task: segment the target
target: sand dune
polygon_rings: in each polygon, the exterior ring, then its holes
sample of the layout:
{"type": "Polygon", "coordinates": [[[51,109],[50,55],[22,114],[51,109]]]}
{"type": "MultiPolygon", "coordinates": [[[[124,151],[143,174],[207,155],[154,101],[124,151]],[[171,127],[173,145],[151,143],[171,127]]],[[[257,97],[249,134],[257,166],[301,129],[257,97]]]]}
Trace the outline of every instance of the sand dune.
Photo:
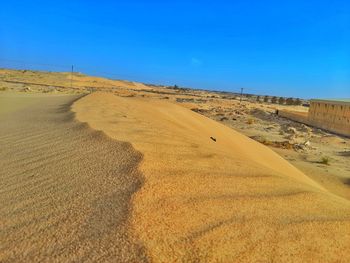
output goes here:
{"type": "Polygon", "coordinates": [[[133,98],[122,98],[109,94],[95,93],[77,101],[73,106],[79,120],[86,122],[96,130],[102,130],[109,136],[115,139],[129,142],[144,155],[140,168],[145,180],[143,187],[133,197],[132,232],[139,237],[145,246],[148,257],[155,262],[322,262],[349,262],[350,226],[350,202],[328,192],[275,153],[264,146],[212,120],[171,103],[157,100],[133,98]]]}
{"type": "Polygon", "coordinates": [[[70,104],[79,97],[68,96],[20,95],[8,93],[0,95],[0,234],[0,262],[145,262],[142,246],[129,235],[128,227],[129,201],[132,193],[140,187],[140,174],[135,170],[142,157],[128,143],[113,141],[100,132],[93,131],[87,125],[74,121],[74,116],[70,109],[70,104]]]}
{"type": "Polygon", "coordinates": [[[7,87],[9,82],[10,83],[16,82],[24,84],[33,84],[49,86],[51,85],[55,87],[56,86],[68,88],[72,87],[74,89],[94,88],[98,89],[105,88],[117,88],[123,91],[130,89],[135,90],[149,90],[151,88],[141,83],[128,81],[124,80],[115,80],[98,77],[90,76],[79,73],[74,73],[73,75],[69,72],[48,72],[42,71],[20,70],[0,69],[0,82],[5,81],[7,87]]]}

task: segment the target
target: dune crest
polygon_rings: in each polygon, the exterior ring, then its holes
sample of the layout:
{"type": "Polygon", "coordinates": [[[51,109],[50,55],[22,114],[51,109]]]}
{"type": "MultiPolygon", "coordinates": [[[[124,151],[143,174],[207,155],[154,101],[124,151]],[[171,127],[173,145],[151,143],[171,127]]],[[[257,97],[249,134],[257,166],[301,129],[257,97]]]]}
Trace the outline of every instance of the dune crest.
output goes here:
{"type": "Polygon", "coordinates": [[[103,131],[109,136],[115,139],[129,142],[145,156],[139,168],[145,177],[144,187],[133,196],[132,230],[142,241],[150,258],[156,262],[194,261],[251,262],[289,261],[294,262],[316,261],[329,262],[350,262],[350,256],[347,252],[350,241],[350,202],[330,193],[268,148],[212,120],[174,104],[158,100],[138,98],[123,98],[103,93],[94,93],[74,102],[73,108],[79,121],[88,122],[92,128],[103,131]]]}

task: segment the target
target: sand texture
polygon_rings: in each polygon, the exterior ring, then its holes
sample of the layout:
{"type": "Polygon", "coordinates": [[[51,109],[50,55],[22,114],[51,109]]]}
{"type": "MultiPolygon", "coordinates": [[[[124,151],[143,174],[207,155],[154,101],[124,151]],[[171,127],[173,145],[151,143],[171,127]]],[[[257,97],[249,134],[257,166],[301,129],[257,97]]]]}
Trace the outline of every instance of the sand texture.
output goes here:
{"type": "Polygon", "coordinates": [[[143,248],[139,242],[129,235],[128,226],[128,216],[131,210],[129,203],[132,193],[141,187],[141,178],[137,168],[142,156],[130,144],[112,140],[102,133],[93,130],[87,125],[74,120],[74,115],[70,110],[70,106],[79,96],[55,95],[49,96],[34,94],[29,95],[9,94],[0,94],[0,262],[142,262],[146,260],[143,248]]]}
{"type": "Polygon", "coordinates": [[[331,193],[304,174],[267,147],[221,124],[175,104],[160,100],[141,98],[123,98],[104,93],[94,93],[75,102],[73,106],[77,118],[97,130],[102,130],[113,139],[130,142],[144,157],[139,168],[145,179],[143,187],[133,195],[132,204],[131,230],[143,243],[149,260],[156,262],[350,262],[349,246],[350,242],[350,201],[331,193]]]}

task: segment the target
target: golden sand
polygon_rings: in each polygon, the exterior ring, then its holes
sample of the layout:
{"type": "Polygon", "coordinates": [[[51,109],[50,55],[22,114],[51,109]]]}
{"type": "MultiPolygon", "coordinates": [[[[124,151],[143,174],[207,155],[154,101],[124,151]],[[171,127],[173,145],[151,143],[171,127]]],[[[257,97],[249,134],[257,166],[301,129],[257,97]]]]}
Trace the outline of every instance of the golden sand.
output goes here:
{"type": "Polygon", "coordinates": [[[145,258],[142,246],[129,235],[128,217],[130,210],[129,202],[132,193],[140,187],[140,177],[137,166],[142,157],[129,144],[112,140],[102,133],[90,129],[87,125],[75,121],[69,105],[80,97],[68,96],[6,93],[0,95],[0,262],[143,262],[145,258]]]}
{"type": "Polygon", "coordinates": [[[350,262],[349,246],[350,242],[350,202],[327,191],[268,148],[210,119],[171,103],[152,99],[122,98],[110,94],[94,93],[79,100],[72,106],[79,120],[87,123],[94,129],[101,130],[114,139],[131,142],[134,147],[144,155],[140,168],[145,180],[143,187],[133,196],[132,230],[142,241],[149,258],[155,262],[319,262],[350,262]]]}

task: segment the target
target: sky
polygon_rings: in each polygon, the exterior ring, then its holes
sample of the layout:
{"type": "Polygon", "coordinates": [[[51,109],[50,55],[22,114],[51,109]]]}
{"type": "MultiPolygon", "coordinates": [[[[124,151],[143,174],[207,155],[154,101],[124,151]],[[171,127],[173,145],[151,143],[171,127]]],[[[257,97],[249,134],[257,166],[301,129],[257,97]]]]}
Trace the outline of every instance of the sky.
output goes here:
{"type": "Polygon", "coordinates": [[[350,0],[316,1],[286,0],[224,1],[220,0],[212,1],[152,1],[103,1],[78,0],[62,1],[33,1],[3,1],[0,6],[0,67],[57,71],[69,71],[73,64],[75,71],[93,75],[151,83],[204,89],[230,91],[236,92],[243,88],[245,93],[308,98],[333,98],[350,97],[350,0]]]}

